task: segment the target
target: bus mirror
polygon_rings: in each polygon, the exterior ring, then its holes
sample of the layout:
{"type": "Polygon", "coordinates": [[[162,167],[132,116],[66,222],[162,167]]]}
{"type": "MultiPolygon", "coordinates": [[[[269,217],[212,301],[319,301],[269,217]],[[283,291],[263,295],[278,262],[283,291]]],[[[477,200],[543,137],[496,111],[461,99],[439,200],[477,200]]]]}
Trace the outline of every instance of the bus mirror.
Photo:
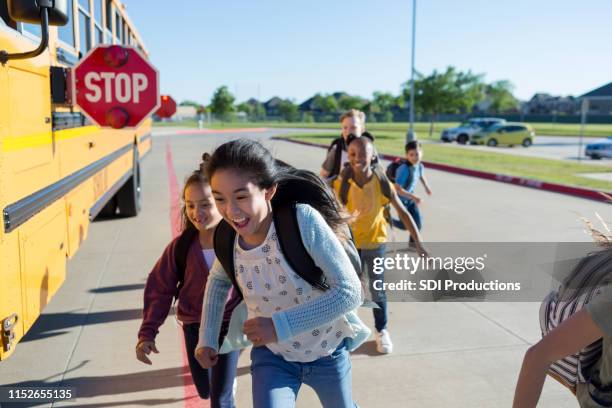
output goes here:
{"type": "Polygon", "coordinates": [[[67,0],[8,0],[8,9],[10,17],[16,22],[20,22],[36,24],[41,24],[41,13],[44,8],[48,10],[48,25],[61,26],[68,24],[68,19],[67,0]]]}
{"type": "Polygon", "coordinates": [[[20,22],[35,23],[40,22],[41,28],[41,42],[37,49],[28,52],[11,54],[4,50],[0,50],[0,64],[5,65],[10,59],[26,59],[35,57],[43,53],[48,45],[48,30],[49,24],[56,25],[64,25],[68,22],[67,5],[67,0],[8,0],[8,9],[10,17],[14,20],[20,22]]]}

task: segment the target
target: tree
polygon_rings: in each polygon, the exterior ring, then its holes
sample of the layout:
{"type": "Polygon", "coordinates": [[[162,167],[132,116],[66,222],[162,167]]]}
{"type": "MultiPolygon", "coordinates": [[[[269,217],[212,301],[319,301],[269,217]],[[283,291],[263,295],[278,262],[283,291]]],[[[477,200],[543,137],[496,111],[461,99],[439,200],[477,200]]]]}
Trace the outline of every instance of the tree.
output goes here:
{"type": "Polygon", "coordinates": [[[331,95],[323,96],[319,94],[316,94],[313,100],[312,107],[316,110],[320,111],[323,115],[318,121],[334,121],[332,115],[338,113],[338,104],[336,99],[331,95]]]}
{"type": "MultiPolygon", "coordinates": [[[[430,137],[433,132],[434,121],[439,113],[463,113],[471,111],[473,105],[481,100],[483,96],[483,90],[482,75],[473,74],[469,71],[466,73],[462,72],[458,72],[452,67],[448,67],[444,73],[438,73],[435,69],[431,75],[425,77],[421,74],[417,74],[417,78],[415,81],[415,108],[419,111],[430,115],[430,137]]],[[[408,100],[410,93],[410,82],[408,81],[404,86],[403,94],[405,99],[408,100]]]]}
{"type": "Polygon", "coordinates": [[[297,105],[290,100],[286,99],[281,101],[278,105],[278,110],[280,114],[283,119],[289,122],[294,122],[299,120],[299,110],[297,105]]]}
{"type": "Polygon", "coordinates": [[[329,114],[338,112],[338,103],[335,98],[331,95],[322,96],[318,93],[313,100],[313,107],[319,110],[323,113],[329,114]]]}
{"type": "Polygon", "coordinates": [[[489,107],[490,110],[495,113],[502,113],[506,111],[512,110],[517,108],[519,104],[518,100],[514,96],[512,92],[514,88],[511,82],[504,80],[500,80],[487,85],[485,90],[486,98],[490,101],[491,105],[489,107]]]}
{"type": "Polygon", "coordinates": [[[353,109],[363,110],[364,107],[368,102],[362,98],[357,96],[347,95],[343,95],[337,102],[338,107],[342,110],[345,111],[353,109]]]}
{"type": "Polygon", "coordinates": [[[381,121],[386,122],[391,122],[393,119],[393,115],[392,110],[395,105],[396,107],[397,98],[390,93],[384,92],[375,91],[373,94],[373,99],[372,104],[370,109],[376,110],[376,113],[380,113],[380,117],[381,121]]]}
{"type": "Polygon", "coordinates": [[[216,90],[214,94],[211,102],[210,107],[211,112],[219,116],[223,120],[227,120],[232,112],[234,112],[234,105],[235,98],[228,90],[227,86],[221,86],[216,90]]]}

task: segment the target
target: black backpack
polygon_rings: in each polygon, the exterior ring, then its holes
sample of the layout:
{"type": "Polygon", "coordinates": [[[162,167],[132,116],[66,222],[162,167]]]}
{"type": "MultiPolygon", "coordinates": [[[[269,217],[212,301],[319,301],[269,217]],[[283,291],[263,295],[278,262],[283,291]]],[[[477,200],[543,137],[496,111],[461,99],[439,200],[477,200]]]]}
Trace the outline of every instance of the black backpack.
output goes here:
{"type": "Polygon", "coordinates": [[[175,295],[174,294],[175,300],[178,300],[179,293],[183,286],[187,261],[187,255],[193,240],[198,234],[198,230],[194,226],[190,226],[183,231],[182,231],[175,245],[174,252],[174,257],[178,278],[178,282],[175,295]]]}
{"type": "MultiPolygon", "coordinates": [[[[297,217],[297,203],[292,203],[273,207],[273,220],[280,249],[288,263],[295,273],[315,288],[325,291],[330,288],[322,270],[316,266],[312,258],[304,246],[301,237],[297,217]]],[[[234,260],[234,249],[236,231],[223,219],[216,227],[214,235],[214,244],[215,254],[228,276],[237,292],[243,297],[237,282],[234,260]]],[[[353,266],[355,272],[359,277],[361,273],[361,262],[348,227],[346,232],[351,238],[347,240],[343,240],[342,244],[353,266]]]]}
{"type": "Polygon", "coordinates": [[[392,183],[396,183],[396,174],[398,169],[404,164],[408,164],[408,161],[404,159],[399,158],[395,158],[387,167],[385,173],[387,177],[392,183]]]}

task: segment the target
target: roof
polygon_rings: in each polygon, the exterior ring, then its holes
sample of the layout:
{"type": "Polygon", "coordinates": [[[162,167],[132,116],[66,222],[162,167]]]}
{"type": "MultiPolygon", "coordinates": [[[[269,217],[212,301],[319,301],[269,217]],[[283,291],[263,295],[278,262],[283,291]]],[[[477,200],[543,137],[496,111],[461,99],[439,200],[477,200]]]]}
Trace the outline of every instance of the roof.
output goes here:
{"type": "Polygon", "coordinates": [[[612,100],[612,82],[609,83],[593,90],[582,95],[581,94],[581,98],[586,98],[584,97],[591,98],[604,99],[608,99],[612,100]]]}

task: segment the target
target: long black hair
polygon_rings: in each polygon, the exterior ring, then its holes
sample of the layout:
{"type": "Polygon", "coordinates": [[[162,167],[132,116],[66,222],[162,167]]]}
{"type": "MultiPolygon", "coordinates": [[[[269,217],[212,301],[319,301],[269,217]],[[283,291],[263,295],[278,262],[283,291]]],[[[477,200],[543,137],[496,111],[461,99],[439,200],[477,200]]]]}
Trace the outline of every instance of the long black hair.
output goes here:
{"type": "Polygon", "coordinates": [[[349,219],[336,199],[333,192],[321,178],[312,172],[295,168],[279,160],[274,159],[270,152],[257,141],[246,139],[238,139],[226,143],[218,147],[211,156],[206,166],[206,176],[210,181],[216,171],[224,169],[234,169],[250,175],[253,183],[262,189],[268,189],[276,185],[277,189],[272,201],[272,207],[296,202],[310,205],[320,213],[334,232],[341,238],[346,238],[346,224],[349,219]]]}
{"type": "Polygon", "coordinates": [[[184,184],[181,196],[182,201],[181,216],[181,230],[184,231],[191,228],[196,229],[196,228],[188,217],[186,211],[185,194],[186,190],[189,186],[193,184],[197,184],[203,187],[209,184],[209,180],[205,174],[205,168],[207,164],[211,157],[209,153],[204,153],[202,156],[202,161],[197,169],[192,172],[187,178],[184,184]]]}

